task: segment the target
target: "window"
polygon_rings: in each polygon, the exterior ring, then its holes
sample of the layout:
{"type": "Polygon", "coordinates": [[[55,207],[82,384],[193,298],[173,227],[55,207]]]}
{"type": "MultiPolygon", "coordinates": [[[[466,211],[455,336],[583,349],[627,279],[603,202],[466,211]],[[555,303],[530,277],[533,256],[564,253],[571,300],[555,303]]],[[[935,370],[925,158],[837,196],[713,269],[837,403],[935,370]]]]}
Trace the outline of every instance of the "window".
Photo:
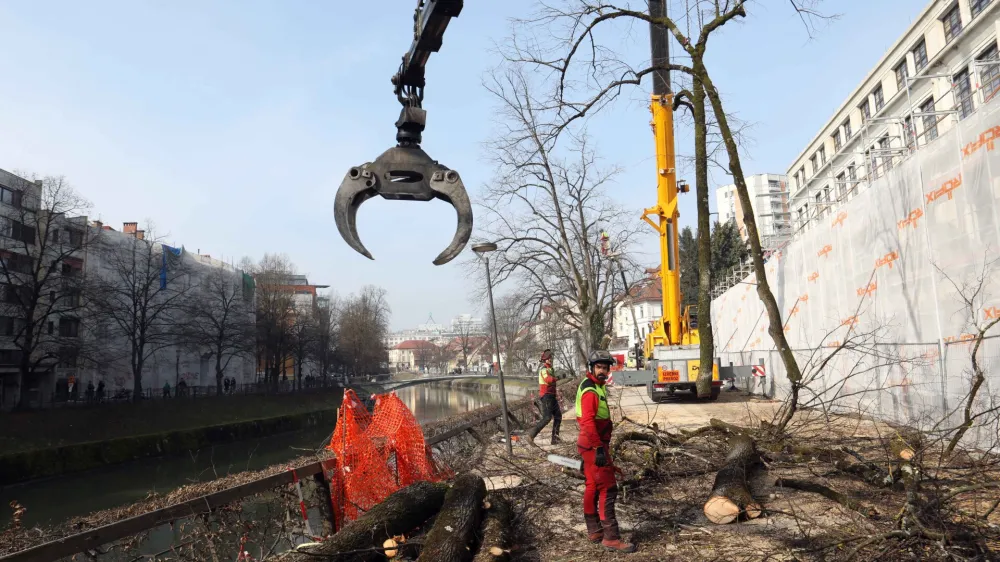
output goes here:
{"type": "Polygon", "coordinates": [[[10,253],[5,256],[0,256],[0,271],[30,274],[32,273],[33,261],[30,257],[20,254],[10,253]]]}
{"type": "Polygon", "coordinates": [[[873,152],[874,146],[865,151],[865,163],[867,170],[867,176],[872,179],[878,178],[878,168],[876,158],[873,152]]]}
{"type": "Polygon", "coordinates": [[[879,149],[886,171],[887,171],[893,167],[893,157],[890,150],[891,144],[889,137],[886,135],[879,140],[879,149]]]}
{"type": "Polygon", "coordinates": [[[841,137],[841,133],[839,129],[833,133],[832,139],[834,144],[835,151],[839,151],[842,145],[841,137]]]}
{"type": "Polygon", "coordinates": [[[821,167],[825,165],[826,161],[825,146],[821,146],[818,151],[819,162],[821,167]]]}
{"type": "Polygon", "coordinates": [[[953,91],[956,97],[960,119],[964,119],[973,112],[973,105],[971,83],[968,68],[966,68],[954,76],[953,85],[953,91]]]}
{"type": "Polygon", "coordinates": [[[849,118],[843,124],[845,140],[849,140],[853,135],[851,127],[851,122],[849,118]]]}
{"type": "Polygon", "coordinates": [[[835,193],[837,193],[838,199],[842,197],[845,192],[847,188],[846,173],[842,171],[836,178],[837,187],[835,193]]]}
{"type": "Polygon", "coordinates": [[[912,150],[915,145],[915,135],[912,120],[910,116],[906,116],[904,120],[903,129],[903,135],[905,142],[907,148],[912,150]]]}
{"type": "Polygon", "coordinates": [[[22,192],[4,186],[0,186],[0,202],[16,207],[20,207],[22,203],[22,192]]]}
{"type": "Polygon", "coordinates": [[[814,175],[816,174],[819,168],[818,169],[817,160],[817,154],[814,154],[814,155],[810,157],[810,163],[813,176],[814,175]]]}
{"type": "Polygon", "coordinates": [[[24,321],[19,318],[4,316],[0,316],[0,336],[15,336],[20,334],[24,326],[24,321]]]}
{"type": "Polygon", "coordinates": [[[919,107],[922,114],[922,119],[924,131],[924,136],[925,144],[937,138],[938,137],[937,122],[937,118],[933,113],[935,110],[935,103],[933,97],[931,97],[919,107]]]}
{"type": "Polygon", "coordinates": [[[805,183],[806,176],[805,173],[805,168],[806,167],[802,166],[797,174],[801,176],[799,187],[804,187],[805,183]]]}
{"type": "Polygon", "coordinates": [[[898,90],[903,91],[906,87],[906,81],[908,77],[908,67],[907,62],[904,57],[904,59],[894,70],[896,79],[896,83],[898,90]]]}
{"type": "Polygon", "coordinates": [[[849,164],[847,168],[848,172],[848,178],[853,181],[857,179],[856,170],[855,166],[852,162],[851,164],[849,164]]]}
{"type": "Polygon", "coordinates": [[[776,188],[780,187],[780,184],[778,180],[770,180],[769,178],[768,183],[769,188],[776,188]]]}
{"type": "Polygon", "coordinates": [[[926,47],[926,43],[924,39],[921,39],[911,52],[913,54],[915,66],[915,70],[918,74],[927,65],[928,61],[926,47]]]}
{"type": "Polygon", "coordinates": [[[957,3],[941,18],[944,28],[946,42],[950,42],[952,40],[961,32],[962,26],[958,4],[957,3]]]}
{"type": "Polygon", "coordinates": [[[987,49],[976,58],[979,63],[980,82],[985,101],[991,100],[1000,90],[1000,56],[998,56],[998,50],[996,42],[987,49]]]}
{"type": "Polygon", "coordinates": [[[73,263],[64,262],[61,266],[61,274],[68,277],[75,277],[80,273],[81,269],[79,266],[73,263]]]}
{"type": "Polygon", "coordinates": [[[3,292],[2,302],[9,304],[15,304],[30,303],[32,300],[32,290],[30,286],[24,285],[16,285],[5,283],[2,284],[3,292]]]}
{"type": "Polygon", "coordinates": [[[78,359],[79,352],[78,348],[72,347],[64,347],[59,350],[58,355],[58,362],[57,367],[77,367],[78,359]]]}
{"type": "Polygon", "coordinates": [[[73,318],[68,318],[64,317],[59,319],[59,337],[78,337],[80,323],[79,319],[73,318]]]}
{"type": "Polygon", "coordinates": [[[871,115],[869,101],[870,100],[866,99],[859,107],[862,117],[862,123],[866,122],[870,119],[871,115]]]}
{"type": "Polygon", "coordinates": [[[980,13],[990,4],[991,0],[970,0],[970,9],[972,17],[976,16],[980,13]]]}
{"type": "Polygon", "coordinates": [[[9,238],[20,241],[30,245],[35,244],[35,228],[25,225],[21,222],[4,217],[0,218],[0,234],[9,238]]]}
{"type": "Polygon", "coordinates": [[[13,349],[8,349],[4,350],[0,350],[0,365],[18,365],[21,361],[23,355],[21,350],[13,349]]]}
{"type": "Polygon", "coordinates": [[[874,99],[875,105],[875,109],[876,113],[882,109],[885,105],[884,101],[883,90],[881,84],[877,87],[876,87],[872,94],[874,99]]]}
{"type": "Polygon", "coordinates": [[[52,321],[48,321],[47,326],[47,332],[49,335],[53,334],[54,330],[54,322],[52,321]]]}
{"type": "Polygon", "coordinates": [[[78,230],[72,229],[67,229],[69,244],[74,247],[82,246],[83,241],[83,232],[78,230]]]}

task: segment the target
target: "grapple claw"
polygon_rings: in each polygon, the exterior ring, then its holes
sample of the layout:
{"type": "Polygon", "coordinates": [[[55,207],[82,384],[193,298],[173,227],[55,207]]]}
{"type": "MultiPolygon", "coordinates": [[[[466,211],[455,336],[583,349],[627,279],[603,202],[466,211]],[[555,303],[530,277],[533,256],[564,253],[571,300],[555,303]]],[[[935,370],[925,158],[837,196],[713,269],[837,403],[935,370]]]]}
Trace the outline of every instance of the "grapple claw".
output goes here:
{"type": "Polygon", "coordinates": [[[357,208],[365,201],[377,195],[389,200],[427,201],[436,198],[449,202],[456,210],[458,217],[458,227],[451,243],[434,261],[434,265],[442,265],[454,259],[464,248],[471,236],[473,224],[473,215],[470,200],[458,173],[435,162],[417,145],[391,147],[372,162],[349,170],[342,183],[335,198],[334,215],[340,234],[352,248],[369,258],[374,259],[358,238],[356,223],[357,208]]]}

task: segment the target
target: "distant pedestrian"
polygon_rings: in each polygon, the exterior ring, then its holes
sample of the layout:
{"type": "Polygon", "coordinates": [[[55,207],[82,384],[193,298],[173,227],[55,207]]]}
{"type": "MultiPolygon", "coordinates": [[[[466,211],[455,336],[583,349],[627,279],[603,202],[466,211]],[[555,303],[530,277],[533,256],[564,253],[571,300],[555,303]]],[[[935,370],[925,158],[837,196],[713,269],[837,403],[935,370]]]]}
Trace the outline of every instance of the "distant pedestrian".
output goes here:
{"type": "Polygon", "coordinates": [[[96,393],[97,401],[102,402],[104,398],[105,390],[105,384],[103,380],[100,380],[97,386],[96,393]]]}
{"type": "Polygon", "coordinates": [[[169,398],[170,396],[170,392],[171,388],[169,384],[169,381],[166,381],[163,387],[163,398],[169,398]]]}
{"type": "Polygon", "coordinates": [[[86,401],[91,402],[94,400],[95,388],[92,381],[89,381],[86,391],[86,401]]]}
{"type": "Polygon", "coordinates": [[[228,378],[224,378],[223,383],[224,393],[228,394],[229,393],[230,385],[230,379],[228,378]]]}

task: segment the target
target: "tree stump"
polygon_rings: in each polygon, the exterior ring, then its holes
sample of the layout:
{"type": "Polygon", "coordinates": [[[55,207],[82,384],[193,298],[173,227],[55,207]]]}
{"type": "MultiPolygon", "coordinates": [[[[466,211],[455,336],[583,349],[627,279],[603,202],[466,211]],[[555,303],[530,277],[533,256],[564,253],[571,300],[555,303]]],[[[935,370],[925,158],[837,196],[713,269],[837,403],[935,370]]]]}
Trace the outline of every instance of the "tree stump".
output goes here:
{"type": "Polygon", "coordinates": [[[417,482],[390,495],[383,501],[355,520],[344,525],[341,530],[322,543],[289,553],[280,558],[281,562],[314,562],[326,556],[334,557],[339,562],[364,562],[386,559],[380,550],[386,539],[409,532],[424,523],[440,509],[446,497],[447,485],[424,482],[417,482]],[[335,555],[349,552],[353,554],[335,555]]]}
{"type": "Polygon", "coordinates": [[[506,562],[509,558],[509,554],[512,543],[512,536],[513,508],[509,500],[499,495],[492,495],[488,500],[488,507],[482,529],[482,537],[480,541],[480,547],[473,562],[506,562]]]}
{"type": "Polygon", "coordinates": [[[711,522],[717,524],[727,524],[736,520],[742,512],[749,518],[755,518],[761,515],[762,507],[753,499],[748,483],[750,473],[760,464],[760,458],[752,439],[744,435],[733,436],[730,450],[723,467],[717,474],[710,497],[704,505],[704,513],[711,522]]]}
{"type": "Polygon", "coordinates": [[[454,484],[445,496],[443,504],[433,526],[427,535],[417,562],[465,562],[472,559],[474,546],[477,539],[476,533],[479,529],[482,518],[483,506],[486,494],[486,486],[482,478],[473,474],[465,473],[458,476],[454,484]]]}

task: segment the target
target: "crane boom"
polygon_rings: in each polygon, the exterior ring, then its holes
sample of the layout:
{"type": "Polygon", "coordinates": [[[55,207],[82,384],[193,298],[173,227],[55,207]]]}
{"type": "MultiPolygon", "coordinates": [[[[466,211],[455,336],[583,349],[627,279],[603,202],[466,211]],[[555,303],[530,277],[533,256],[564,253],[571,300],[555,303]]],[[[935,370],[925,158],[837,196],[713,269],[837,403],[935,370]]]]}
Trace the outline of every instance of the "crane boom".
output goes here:
{"type": "MultiPolygon", "coordinates": [[[[652,127],[655,139],[657,175],[657,205],[645,210],[642,218],[657,231],[660,239],[661,266],[660,271],[662,295],[662,317],[656,321],[646,341],[645,355],[651,358],[653,347],[660,345],[683,345],[699,343],[697,330],[693,328],[689,311],[682,311],[680,291],[678,217],[677,200],[678,192],[673,121],[673,96],[670,85],[669,60],[669,33],[666,27],[650,22],[651,61],[653,66],[660,66],[653,73],[653,92],[651,98],[652,127]]],[[[648,5],[651,18],[666,17],[666,7],[664,0],[651,0],[648,5]]]]}

